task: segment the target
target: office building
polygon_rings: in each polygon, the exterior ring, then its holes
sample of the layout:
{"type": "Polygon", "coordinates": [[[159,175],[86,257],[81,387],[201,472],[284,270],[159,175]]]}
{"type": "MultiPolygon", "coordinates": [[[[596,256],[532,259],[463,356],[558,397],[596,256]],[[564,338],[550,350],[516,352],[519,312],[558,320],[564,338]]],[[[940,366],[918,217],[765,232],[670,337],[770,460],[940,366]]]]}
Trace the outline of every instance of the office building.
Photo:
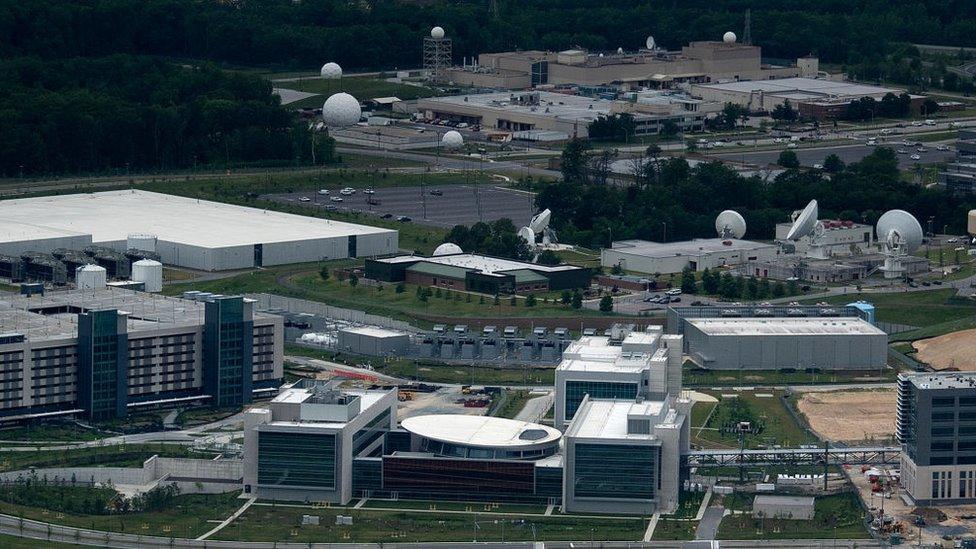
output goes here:
{"type": "MultiPolygon", "coordinates": [[[[154,258],[166,264],[208,271],[237,269],[344,258],[371,257],[396,253],[398,246],[398,231],[386,229],[138,190],[126,190],[6,200],[0,203],[0,254],[16,256],[29,252],[49,253],[58,249],[81,250],[93,245],[123,253],[130,248],[130,237],[151,234],[154,258]]],[[[110,271],[109,278],[117,276],[110,271]]]]}
{"type": "Polygon", "coordinates": [[[532,134],[544,132],[563,139],[589,136],[589,125],[599,118],[626,113],[633,117],[635,136],[658,135],[668,121],[681,131],[702,131],[706,114],[712,111],[700,101],[680,94],[661,94],[651,98],[644,94],[633,101],[619,101],[546,91],[498,92],[440,97],[422,98],[417,101],[417,109],[428,120],[449,120],[492,129],[515,132],[513,137],[532,140],[532,134]]]}
{"type": "Polygon", "coordinates": [[[567,346],[555,375],[556,397],[554,405],[555,426],[560,429],[568,427],[578,410],[585,396],[595,399],[618,399],[622,400],[649,399],[663,400],[668,394],[675,395],[681,391],[682,337],[678,335],[665,335],[660,326],[651,326],[644,333],[620,327],[613,328],[610,336],[584,336],[567,346]]]}
{"type": "MultiPolygon", "coordinates": [[[[976,192],[976,130],[963,128],[958,130],[958,134],[955,146],[956,151],[954,161],[947,163],[944,171],[940,173],[940,184],[947,190],[955,192],[970,193],[976,192]]],[[[976,228],[969,231],[976,234],[976,228]]]]}
{"type": "Polygon", "coordinates": [[[619,265],[623,270],[648,274],[667,274],[680,273],[687,267],[695,271],[701,271],[720,267],[741,265],[750,261],[767,260],[777,256],[779,249],[776,245],[737,239],[708,238],[685,241],[663,243],[640,240],[614,241],[610,248],[606,248],[601,251],[601,265],[610,268],[619,265]]]}
{"type": "MultiPolygon", "coordinates": [[[[817,236],[816,246],[827,256],[844,256],[857,255],[871,251],[874,245],[874,231],[872,226],[845,220],[820,220],[824,229],[823,233],[817,236]]],[[[790,243],[794,246],[794,253],[805,254],[811,249],[812,236],[808,235],[790,243]]],[[[793,223],[778,223],[775,228],[776,240],[787,242],[787,236],[793,223]]]]}
{"type": "Polygon", "coordinates": [[[818,59],[810,57],[798,58],[793,66],[773,66],[762,61],[760,47],[731,41],[695,41],[677,51],[665,51],[654,46],[635,52],[593,52],[577,49],[554,52],[531,50],[480,54],[476,62],[445,70],[440,79],[462,86],[501,89],[522,89],[549,85],[611,86],[625,90],[647,88],[655,89],[670,88],[689,83],[731,80],[762,80],[800,76],[816,78],[819,68],[818,59]]]}
{"type": "Polygon", "coordinates": [[[976,502],[976,373],[939,373],[899,374],[898,381],[897,423],[896,434],[902,447],[901,464],[901,485],[918,505],[940,505],[976,502]]]}
{"type": "Polygon", "coordinates": [[[887,335],[880,329],[857,317],[808,318],[800,317],[731,318],[685,318],[684,323],[684,337],[688,354],[701,368],[719,370],[780,370],[784,369],[851,370],[882,370],[887,361],[887,335]]]}
{"type": "MultiPolygon", "coordinates": [[[[758,80],[695,84],[691,86],[691,94],[695,97],[722,104],[733,103],[743,107],[752,112],[772,112],[775,108],[788,102],[803,117],[820,120],[841,118],[845,116],[849,103],[867,97],[880,101],[887,94],[902,95],[905,90],[807,77],[793,77],[773,80],[758,80]]],[[[910,95],[912,112],[917,112],[927,97],[919,95],[910,95]]]]}
{"type": "Polygon", "coordinates": [[[274,393],[282,380],[283,326],[281,317],[253,312],[251,301],[238,296],[214,296],[204,303],[109,287],[101,289],[54,292],[41,296],[18,296],[6,293],[0,301],[0,364],[4,382],[0,388],[0,421],[9,422],[42,417],[73,416],[95,421],[118,418],[143,409],[194,405],[235,406],[251,402],[254,397],[274,393]]]}
{"type": "Polygon", "coordinates": [[[689,450],[689,429],[691,401],[669,395],[657,400],[643,400],[639,398],[603,399],[585,395],[564,437],[564,452],[563,511],[573,513],[616,513],[650,515],[656,512],[670,513],[677,509],[681,479],[681,455],[689,450]]]}
{"type": "Polygon", "coordinates": [[[366,278],[388,282],[404,282],[453,290],[477,292],[488,294],[528,294],[587,287],[590,282],[590,270],[567,264],[551,266],[473,254],[460,253],[427,257],[410,255],[366,260],[364,270],[366,278]]]}

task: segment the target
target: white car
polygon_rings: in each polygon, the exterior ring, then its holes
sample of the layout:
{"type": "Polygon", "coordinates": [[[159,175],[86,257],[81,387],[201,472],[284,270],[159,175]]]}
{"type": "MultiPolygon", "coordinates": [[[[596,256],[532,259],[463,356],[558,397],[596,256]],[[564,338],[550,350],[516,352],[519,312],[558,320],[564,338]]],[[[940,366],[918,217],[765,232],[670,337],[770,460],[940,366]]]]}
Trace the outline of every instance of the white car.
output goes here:
{"type": "Polygon", "coordinates": [[[916,152],[921,153],[927,152],[927,150],[924,146],[920,146],[916,148],[916,152]]]}
{"type": "Polygon", "coordinates": [[[798,147],[797,143],[793,142],[792,142],[787,145],[788,150],[789,149],[794,149],[798,147]]]}
{"type": "Polygon", "coordinates": [[[935,120],[930,119],[926,119],[924,122],[925,125],[932,126],[936,125],[936,124],[935,120]]]}
{"type": "Polygon", "coordinates": [[[938,151],[949,151],[950,149],[949,145],[943,144],[941,144],[936,147],[938,151]]]}
{"type": "Polygon", "coordinates": [[[868,140],[866,144],[868,146],[877,146],[877,142],[874,140],[868,140]]]}
{"type": "Polygon", "coordinates": [[[373,189],[369,188],[365,189],[364,189],[363,193],[367,195],[371,195],[375,194],[375,191],[373,189]]]}
{"type": "Polygon", "coordinates": [[[916,161],[921,159],[920,155],[916,154],[912,154],[910,157],[910,159],[915,160],[917,160],[916,161]]]}
{"type": "Polygon", "coordinates": [[[298,197],[300,202],[310,202],[311,200],[310,198],[305,196],[298,197]]]}
{"type": "Polygon", "coordinates": [[[330,194],[330,191],[327,189],[320,189],[318,192],[319,195],[326,196],[330,194]]]}
{"type": "Polygon", "coordinates": [[[337,196],[333,196],[329,199],[333,202],[342,202],[343,200],[341,197],[337,196]]]}
{"type": "Polygon", "coordinates": [[[674,288],[676,289],[671,289],[666,292],[666,295],[673,296],[681,295],[683,291],[679,288],[674,288]]]}
{"type": "Polygon", "coordinates": [[[347,187],[340,190],[340,194],[346,196],[352,195],[356,193],[356,189],[349,187],[347,187]]]}
{"type": "Polygon", "coordinates": [[[904,149],[900,149],[902,148],[896,150],[897,154],[907,154],[907,151],[904,149]]]}
{"type": "Polygon", "coordinates": [[[911,126],[915,127],[919,127],[923,125],[923,123],[919,121],[913,121],[911,124],[911,126]]]}

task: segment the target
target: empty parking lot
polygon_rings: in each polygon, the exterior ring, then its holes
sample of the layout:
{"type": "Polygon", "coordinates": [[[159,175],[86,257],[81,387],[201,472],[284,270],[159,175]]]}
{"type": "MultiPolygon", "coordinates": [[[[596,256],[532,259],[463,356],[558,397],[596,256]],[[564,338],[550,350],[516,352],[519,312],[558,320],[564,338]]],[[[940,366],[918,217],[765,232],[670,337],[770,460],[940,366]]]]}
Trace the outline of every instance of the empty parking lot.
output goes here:
{"type": "Polygon", "coordinates": [[[371,213],[377,216],[407,216],[415,223],[448,228],[458,224],[469,225],[479,221],[491,222],[503,218],[510,218],[518,227],[527,224],[535,212],[534,194],[505,188],[486,183],[481,185],[465,184],[377,188],[372,195],[363,194],[363,189],[357,189],[353,195],[339,195],[340,188],[329,188],[329,195],[321,195],[313,191],[276,194],[265,197],[272,200],[302,204],[301,197],[308,198],[307,206],[335,209],[339,211],[358,211],[371,213]],[[341,196],[342,202],[333,202],[330,197],[341,196]],[[366,202],[371,197],[374,204],[366,202]]]}

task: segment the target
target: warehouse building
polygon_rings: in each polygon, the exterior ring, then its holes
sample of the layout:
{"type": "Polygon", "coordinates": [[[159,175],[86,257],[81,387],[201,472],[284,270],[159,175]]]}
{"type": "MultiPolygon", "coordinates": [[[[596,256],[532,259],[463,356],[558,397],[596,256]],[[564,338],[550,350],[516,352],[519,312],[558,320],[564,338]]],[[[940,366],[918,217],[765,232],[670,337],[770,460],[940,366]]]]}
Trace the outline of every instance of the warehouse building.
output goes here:
{"type": "Polygon", "coordinates": [[[712,305],[669,307],[667,311],[666,333],[684,335],[688,320],[702,318],[776,318],[781,317],[804,318],[825,318],[858,317],[872,324],[875,320],[874,305],[861,301],[842,306],[826,305],[712,305]]]}
{"type": "Polygon", "coordinates": [[[938,505],[976,503],[976,373],[942,373],[898,374],[897,439],[902,446],[901,461],[901,484],[917,505],[938,505]]]}
{"type": "Polygon", "coordinates": [[[398,246],[398,232],[391,230],[138,190],[125,190],[0,201],[0,254],[20,254],[26,251],[52,251],[59,248],[81,250],[93,244],[121,252],[128,250],[131,234],[155,234],[155,252],[163,263],[207,271],[216,271],[355,257],[372,257],[396,253],[398,246]]]}
{"type": "MultiPolygon", "coordinates": [[[[835,256],[842,255],[846,256],[866,253],[874,247],[874,231],[872,226],[845,220],[819,220],[824,229],[823,234],[818,234],[816,238],[816,245],[829,256],[835,256]]],[[[810,234],[792,242],[795,252],[804,254],[810,251],[813,238],[810,234]]],[[[793,223],[778,223],[775,229],[776,239],[785,242],[793,223]]]]}
{"type": "Polygon", "coordinates": [[[75,290],[28,297],[5,295],[0,301],[0,359],[4,382],[0,387],[0,421],[9,422],[41,417],[74,416],[94,421],[125,417],[129,412],[152,408],[195,405],[238,406],[252,401],[255,396],[274,393],[282,380],[283,328],[281,317],[253,312],[251,302],[241,297],[215,296],[203,303],[108,287],[101,289],[75,290]]]}
{"type": "Polygon", "coordinates": [[[606,248],[601,251],[601,266],[610,268],[619,265],[623,270],[648,274],[666,274],[681,273],[687,266],[696,272],[720,267],[741,265],[751,261],[766,260],[776,257],[780,250],[776,245],[737,239],[708,238],[686,241],[662,243],[640,240],[614,241],[610,248],[606,248]]]}
{"type": "Polygon", "coordinates": [[[681,390],[682,340],[681,335],[664,335],[661,326],[651,326],[643,333],[616,325],[609,336],[584,336],[567,346],[555,375],[554,425],[558,428],[566,428],[574,418],[585,396],[595,399],[650,399],[663,400],[668,394],[677,395],[681,390]]]}
{"type": "MultiPolygon", "coordinates": [[[[861,84],[804,77],[763,80],[695,84],[690,87],[692,95],[707,101],[736,104],[754,112],[771,112],[777,107],[788,102],[801,116],[823,120],[843,117],[851,102],[867,97],[880,101],[887,94],[901,95],[904,90],[861,84]]],[[[918,112],[926,96],[910,95],[912,112],[918,112]]]]}
{"type": "Polygon", "coordinates": [[[622,89],[671,88],[690,83],[729,80],[762,80],[800,76],[816,77],[819,69],[818,59],[811,57],[798,58],[793,66],[775,66],[762,62],[760,47],[731,41],[695,41],[677,51],[665,51],[652,44],[650,48],[634,52],[589,52],[578,48],[556,52],[532,50],[480,54],[476,63],[445,70],[441,79],[462,86],[501,89],[523,89],[532,87],[553,85],[614,86],[622,89]]]}
{"type": "Polygon", "coordinates": [[[551,266],[474,254],[461,253],[428,257],[410,255],[366,260],[364,270],[366,278],[387,282],[405,282],[418,285],[489,294],[528,294],[587,287],[590,282],[591,275],[588,269],[571,265],[561,265],[551,266]]]}
{"type": "Polygon", "coordinates": [[[684,336],[689,356],[702,368],[720,370],[778,370],[785,369],[858,370],[881,369],[885,367],[887,356],[887,334],[858,317],[820,318],[772,318],[685,318],[684,323],[684,336]]]}
{"type": "Polygon", "coordinates": [[[336,349],[357,354],[373,356],[401,356],[409,351],[410,339],[408,334],[399,331],[369,326],[359,326],[340,329],[338,333],[336,349]]]}
{"type": "Polygon", "coordinates": [[[677,509],[681,480],[681,456],[689,450],[691,400],[677,399],[669,395],[660,400],[584,398],[564,436],[563,513],[618,513],[648,515],[658,512],[669,513],[677,509]]]}

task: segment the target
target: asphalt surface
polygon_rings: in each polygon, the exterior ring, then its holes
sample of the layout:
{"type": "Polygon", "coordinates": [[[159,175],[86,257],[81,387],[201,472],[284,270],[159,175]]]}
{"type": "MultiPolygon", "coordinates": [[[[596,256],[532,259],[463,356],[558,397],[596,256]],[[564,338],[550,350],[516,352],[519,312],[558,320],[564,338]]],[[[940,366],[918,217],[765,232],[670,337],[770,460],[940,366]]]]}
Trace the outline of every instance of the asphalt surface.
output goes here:
{"type": "MultiPolygon", "coordinates": [[[[878,148],[861,144],[816,148],[801,148],[791,149],[796,153],[801,165],[811,167],[815,164],[823,164],[824,159],[831,154],[837,155],[845,164],[859,161],[878,148]]],[[[928,152],[918,153],[915,146],[903,146],[900,141],[894,141],[883,145],[897,150],[902,149],[908,153],[897,155],[900,168],[905,169],[911,168],[915,164],[930,164],[949,161],[954,159],[954,151],[937,151],[934,144],[924,144],[928,152]],[[918,154],[921,158],[917,161],[909,158],[913,154],[918,154]]],[[[739,152],[710,153],[706,156],[726,160],[737,161],[761,165],[775,164],[781,152],[788,149],[784,147],[780,150],[771,150],[751,152],[745,147],[739,152]]]]}
{"type": "Polygon", "coordinates": [[[701,520],[698,525],[695,536],[696,540],[715,540],[717,532],[725,511],[724,507],[718,506],[716,507],[709,507],[705,510],[701,520]]]}
{"type": "MultiPolygon", "coordinates": [[[[448,185],[376,188],[372,199],[380,204],[372,205],[366,201],[370,196],[363,193],[361,188],[354,194],[346,196],[339,195],[339,188],[329,188],[330,195],[324,196],[314,192],[287,193],[270,195],[264,197],[272,200],[344,211],[355,211],[369,213],[377,216],[388,215],[393,217],[408,216],[414,223],[449,228],[459,224],[470,225],[479,221],[491,222],[503,218],[510,218],[517,227],[526,225],[534,214],[534,194],[498,187],[491,183],[474,184],[452,184],[448,185]],[[332,202],[331,197],[341,197],[343,202],[332,202]],[[310,202],[300,202],[300,197],[309,198],[310,202]]],[[[463,181],[463,175],[457,178],[463,181]]]]}

